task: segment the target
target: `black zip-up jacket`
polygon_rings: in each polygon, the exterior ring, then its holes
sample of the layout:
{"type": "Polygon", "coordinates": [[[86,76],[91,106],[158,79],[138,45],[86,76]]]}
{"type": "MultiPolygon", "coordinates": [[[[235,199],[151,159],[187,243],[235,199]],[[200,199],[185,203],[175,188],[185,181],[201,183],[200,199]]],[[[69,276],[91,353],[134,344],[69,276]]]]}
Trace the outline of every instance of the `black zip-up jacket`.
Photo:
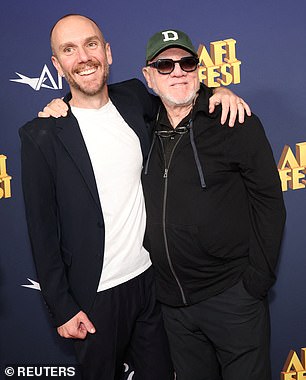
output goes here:
{"type": "Polygon", "coordinates": [[[278,260],[281,238],[285,220],[285,211],[279,177],[271,149],[259,120],[254,114],[246,119],[244,124],[236,124],[234,128],[220,125],[220,110],[210,115],[208,109],[209,92],[202,85],[192,113],[181,122],[173,136],[163,137],[171,132],[171,127],[164,108],[161,108],[151,149],[144,172],[143,179],[147,211],[147,230],[145,244],[151,255],[156,274],[158,299],[163,303],[174,306],[181,306],[195,303],[224,291],[242,278],[244,285],[250,294],[257,298],[263,298],[275,280],[275,268],[278,260]]]}

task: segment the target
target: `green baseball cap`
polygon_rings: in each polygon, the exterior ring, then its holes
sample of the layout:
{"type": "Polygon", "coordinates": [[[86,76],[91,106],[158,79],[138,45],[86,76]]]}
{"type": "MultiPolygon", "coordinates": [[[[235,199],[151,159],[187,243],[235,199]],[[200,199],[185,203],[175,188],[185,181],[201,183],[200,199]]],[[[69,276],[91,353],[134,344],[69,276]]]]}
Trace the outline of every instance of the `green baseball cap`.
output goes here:
{"type": "Polygon", "coordinates": [[[179,47],[191,53],[192,55],[197,56],[197,53],[189,37],[184,32],[177,30],[165,30],[155,33],[149,40],[147,44],[146,51],[146,64],[150,61],[157,55],[164,50],[173,47],[179,47]]]}

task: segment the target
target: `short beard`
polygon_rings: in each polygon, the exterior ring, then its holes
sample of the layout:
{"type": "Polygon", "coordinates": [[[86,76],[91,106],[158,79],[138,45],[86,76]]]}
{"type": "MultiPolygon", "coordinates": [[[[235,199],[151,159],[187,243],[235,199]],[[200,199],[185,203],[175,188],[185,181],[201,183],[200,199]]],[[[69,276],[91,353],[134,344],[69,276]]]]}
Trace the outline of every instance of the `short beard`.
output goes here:
{"type": "Polygon", "coordinates": [[[187,106],[193,103],[193,102],[196,97],[198,90],[196,91],[192,91],[189,95],[184,98],[180,100],[178,100],[175,98],[167,94],[162,95],[156,92],[163,102],[171,106],[187,106]]]}
{"type": "Polygon", "coordinates": [[[90,96],[94,96],[98,94],[102,91],[106,84],[109,76],[109,64],[105,63],[103,76],[102,79],[101,83],[99,87],[95,89],[88,89],[83,87],[78,84],[75,80],[69,73],[65,73],[65,78],[69,85],[71,87],[74,89],[79,91],[85,95],[90,96]]]}
{"type": "Polygon", "coordinates": [[[154,79],[151,81],[153,82],[153,86],[152,88],[155,93],[160,97],[164,104],[166,104],[170,106],[187,106],[193,103],[196,97],[200,87],[200,81],[197,88],[193,90],[191,90],[189,94],[184,98],[179,100],[175,97],[168,94],[169,93],[161,94],[160,92],[157,88],[157,86],[154,79]]]}

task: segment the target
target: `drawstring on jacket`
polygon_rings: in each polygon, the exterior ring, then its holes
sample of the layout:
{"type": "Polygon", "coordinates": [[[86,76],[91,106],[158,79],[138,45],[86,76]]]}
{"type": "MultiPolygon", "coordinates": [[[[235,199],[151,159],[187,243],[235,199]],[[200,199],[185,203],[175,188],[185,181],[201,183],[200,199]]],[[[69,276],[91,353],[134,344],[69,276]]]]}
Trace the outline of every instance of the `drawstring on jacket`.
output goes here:
{"type": "Polygon", "coordinates": [[[199,158],[198,153],[195,142],[193,128],[192,129],[193,124],[193,120],[191,118],[188,124],[188,128],[190,132],[189,134],[190,138],[190,142],[193,150],[194,157],[199,175],[200,179],[201,186],[202,188],[206,188],[206,183],[204,177],[203,169],[199,158]]]}
{"type": "MultiPolygon", "coordinates": [[[[192,147],[194,157],[197,169],[199,175],[200,181],[201,186],[203,189],[206,188],[206,182],[205,182],[203,169],[199,158],[197,148],[195,142],[193,128],[193,122],[192,117],[185,128],[189,131],[190,142],[192,147]]],[[[144,174],[147,175],[148,173],[149,162],[151,158],[152,151],[156,141],[157,132],[155,129],[153,138],[148,155],[145,166],[144,170],[144,174]]],[[[159,109],[156,119],[156,126],[158,121],[159,117],[160,110],[159,109]]]]}

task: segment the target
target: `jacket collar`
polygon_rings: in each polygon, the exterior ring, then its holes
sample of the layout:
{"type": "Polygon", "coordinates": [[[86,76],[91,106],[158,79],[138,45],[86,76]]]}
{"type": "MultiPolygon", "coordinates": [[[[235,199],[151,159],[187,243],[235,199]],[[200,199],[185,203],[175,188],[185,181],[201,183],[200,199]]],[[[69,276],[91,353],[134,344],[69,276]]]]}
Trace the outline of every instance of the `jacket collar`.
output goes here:
{"type": "Polygon", "coordinates": [[[73,161],[80,172],[92,196],[92,197],[98,208],[101,212],[101,206],[94,174],[89,155],[81,132],[78,123],[76,119],[72,113],[69,106],[68,115],[64,118],[60,118],[56,119],[57,134],[62,143],[73,161]]]}

